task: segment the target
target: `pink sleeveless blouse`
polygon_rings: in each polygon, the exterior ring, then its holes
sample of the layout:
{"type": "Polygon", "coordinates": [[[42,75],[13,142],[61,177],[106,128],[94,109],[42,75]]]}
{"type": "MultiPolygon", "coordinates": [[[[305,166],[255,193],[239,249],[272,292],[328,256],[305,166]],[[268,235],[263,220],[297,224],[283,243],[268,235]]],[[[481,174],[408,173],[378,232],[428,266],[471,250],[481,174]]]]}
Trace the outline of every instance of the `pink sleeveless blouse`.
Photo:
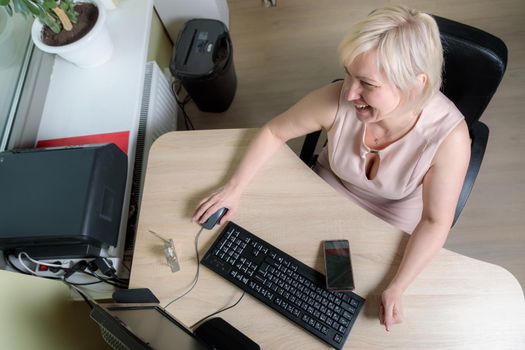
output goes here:
{"type": "Polygon", "coordinates": [[[411,233],[420,220],[423,206],[422,193],[422,182],[440,145],[449,134],[464,118],[462,114],[449,99],[438,91],[425,106],[416,124],[405,136],[379,151],[380,162],[375,178],[368,180],[365,171],[366,155],[371,151],[364,143],[365,125],[356,117],[354,106],[341,95],[333,126],[327,132],[327,145],[321,153],[314,169],[320,176],[337,190],[352,199],[359,205],[389,223],[406,232],[411,233]]]}

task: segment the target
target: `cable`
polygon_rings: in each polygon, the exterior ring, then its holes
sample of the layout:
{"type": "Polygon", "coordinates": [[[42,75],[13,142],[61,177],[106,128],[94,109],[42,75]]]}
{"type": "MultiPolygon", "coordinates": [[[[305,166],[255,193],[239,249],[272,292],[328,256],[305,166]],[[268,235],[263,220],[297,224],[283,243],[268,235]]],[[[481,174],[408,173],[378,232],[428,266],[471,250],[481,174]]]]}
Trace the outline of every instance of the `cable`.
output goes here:
{"type": "Polygon", "coordinates": [[[121,288],[127,288],[127,286],[123,283],[119,283],[115,281],[112,281],[112,279],[103,277],[94,273],[80,270],[81,271],[76,271],[85,274],[86,274],[95,278],[96,278],[102,282],[121,288]]]}
{"type": "Polygon", "coordinates": [[[21,266],[32,275],[38,276],[37,272],[32,270],[28,267],[25,264],[22,259],[22,253],[24,252],[22,252],[18,254],[18,259],[21,266]]]}
{"type": "MultiPolygon", "coordinates": [[[[26,256],[27,259],[35,263],[40,264],[47,265],[37,261],[33,259],[25,252],[21,252],[18,256],[19,261],[23,267],[27,269],[27,271],[31,272],[31,275],[48,279],[60,280],[70,287],[74,288],[81,296],[86,302],[91,309],[93,309],[93,305],[88,299],[87,295],[76,286],[81,285],[88,285],[100,283],[103,281],[90,282],[86,283],[78,283],[70,282],[63,278],[47,276],[43,276],[39,275],[34,271],[28,268],[25,264],[21,259],[22,254],[26,256]]],[[[9,259],[9,255],[4,255],[4,259],[9,266],[10,266],[15,270],[20,273],[27,274],[27,273],[21,270],[9,259]]],[[[48,264],[54,267],[64,268],[59,265],[55,264],[48,264]]]]}
{"type": "Polygon", "coordinates": [[[195,330],[195,328],[199,326],[202,322],[209,318],[234,307],[241,301],[246,293],[244,290],[241,296],[233,305],[220,309],[217,311],[209,315],[204,317],[195,323],[190,327],[190,329],[195,330]]]}
{"type": "Polygon", "coordinates": [[[182,86],[179,86],[179,88],[176,88],[176,81],[173,81],[172,86],[172,91],[174,94],[176,102],[183,114],[185,126],[187,130],[195,130],[195,128],[189,116],[186,112],[185,109],[185,105],[191,100],[191,96],[189,96],[189,94],[181,101],[179,97],[180,89],[181,91],[182,86]]]}
{"type": "MultiPolygon", "coordinates": [[[[18,255],[18,259],[21,266],[32,275],[45,278],[61,280],[69,284],[79,286],[83,286],[96,284],[101,283],[106,283],[119,288],[127,288],[127,283],[123,280],[116,277],[109,278],[105,278],[95,273],[91,272],[87,272],[81,269],[75,269],[75,265],[71,268],[65,267],[61,265],[55,264],[45,263],[36,259],[30,257],[28,253],[24,252],[20,252],[18,255]],[[98,281],[88,282],[74,282],[66,280],[69,276],[56,277],[39,275],[36,271],[31,270],[25,263],[22,259],[22,254],[30,261],[38,265],[42,265],[50,267],[55,267],[64,271],[73,273],[76,272],[83,273],[98,279],[98,281]]],[[[27,272],[24,272],[16,267],[10,260],[6,255],[8,264],[19,272],[27,274],[27,272]]]]}
{"type": "Polygon", "coordinates": [[[121,265],[129,272],[131,272],[131,270],[127,265],[122,262],[121,265]]]}
{"type": "Polygon", "coordinates": [[[72,285],[79,286],[83,286],[96,284],[103,283],[103,281],[98,281],[81,283],[68,281],[66,278],[55,277],[51,276],[47,276],[36,274],[32,274],[27,272],[20,269],[13,263],[9,257],[10,255],[5,254],[7,255],[4,255],[4,259],[9,266],[19,273],[21,273],[27,275],[31,275],[47,279],[56,280],[60,280],[72,285]]]}
{"type": "Polygon", "coordinates": [[[180,299],[190,292],[195,286],[198,280],[200,271],[200,259],[198,249],[198,241],[201,234],[204,228],[202,226],[195,237],[195,251],[197,259],[197,270],[195,276],[189,289],[189,290],[184,293],[178,297],[169,302],[164,308],[166,309],[168,307],[173,303],[180,299]]]}
{"type": "Polygon", "coordinates": [[[73,284],[69,283],[64,280],[64,283],[70,287],[71,287],[76,290],[85,301],[88,305],[91,310],[92,308],[93,310],[94,306],[92,302],[90,302],[89,298],[81,289],[77,287],[73,284]]]}
{"type": "MultiPolygon", "coordinates": [[[[65,278],[57,278],[55,279],[59,279],[69,284],[77,286],[84,286],[96,284],[103,283],[103,281],[84,282],[73,282],[69,281],[65,278]]],[[[53,278],[51,277],[42,276],[40,277],[49,278],[53,278]]]]}
{"type": "Polygon", "coordinates": [[[22,270],[17,267],[9,258],[10,254],[5,254],[4,257],[4,259],[9,266],[18,272],[24,274],[28,275],[32,275],[32,274],[22,270]]]}

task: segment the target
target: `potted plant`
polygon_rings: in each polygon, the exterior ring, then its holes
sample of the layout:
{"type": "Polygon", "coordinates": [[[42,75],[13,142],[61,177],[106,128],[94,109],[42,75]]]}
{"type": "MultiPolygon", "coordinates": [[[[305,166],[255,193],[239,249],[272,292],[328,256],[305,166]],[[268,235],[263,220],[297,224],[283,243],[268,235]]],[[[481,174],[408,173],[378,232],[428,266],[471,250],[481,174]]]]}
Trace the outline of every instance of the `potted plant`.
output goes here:
{"type": "Polygon", "coordinates": [[[110,59],[113,51],[113,46],[106,25],[106,15],[104,7],[98,0],[82,0],[85,2],[78,2],[71,0],[0,0],[0,4],[11,16],[14,12],[35,17],[31,32],[33,41],[37,47],[43,51],[56,54],[80,67],[91,67],[101,65],[110,59]]]}

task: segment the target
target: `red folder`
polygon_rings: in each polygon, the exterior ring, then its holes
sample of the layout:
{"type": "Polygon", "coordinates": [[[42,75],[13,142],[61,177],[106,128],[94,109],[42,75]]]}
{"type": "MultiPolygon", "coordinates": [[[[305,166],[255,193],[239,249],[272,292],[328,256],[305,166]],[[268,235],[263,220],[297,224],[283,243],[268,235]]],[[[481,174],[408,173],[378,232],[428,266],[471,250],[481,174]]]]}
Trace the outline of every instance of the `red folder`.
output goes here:
{"type": "Polygon", "coordinates": [[[129,131],[123,131],[110,133],[88,135],[72,137],[62,138],[43,140],[38,140],[36,147],[39,148],[51,147],[70,146],[85,145],[90,144],[113,143],[123,151],[126,155],[128,154],[129,136],[129,131]]]}

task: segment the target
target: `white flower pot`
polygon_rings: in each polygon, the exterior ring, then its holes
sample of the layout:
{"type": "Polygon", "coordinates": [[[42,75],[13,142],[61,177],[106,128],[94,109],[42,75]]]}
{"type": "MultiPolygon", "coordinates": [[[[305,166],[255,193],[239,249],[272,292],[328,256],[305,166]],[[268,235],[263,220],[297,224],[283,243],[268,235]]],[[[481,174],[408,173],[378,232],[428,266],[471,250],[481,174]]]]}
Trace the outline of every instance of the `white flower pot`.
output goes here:
{"type": "Polygon", "coordinates": [[[99,66],[106,62],[111,58],[113,51],[113,45],[106,24],[106,12],[104,7],[100,1],[96,0],[92,1],[84,1],[94,3],[98,8],[99,13],[96,24],[87,34],[77,41],[67,45],[61,46],[50,46],[43,43],[41,39],[43,24],[38,20],[34,21],[31,32],[33,41],[38,48],[45,52],[56,54],[80,67],[85,68],[99,66]]]}

